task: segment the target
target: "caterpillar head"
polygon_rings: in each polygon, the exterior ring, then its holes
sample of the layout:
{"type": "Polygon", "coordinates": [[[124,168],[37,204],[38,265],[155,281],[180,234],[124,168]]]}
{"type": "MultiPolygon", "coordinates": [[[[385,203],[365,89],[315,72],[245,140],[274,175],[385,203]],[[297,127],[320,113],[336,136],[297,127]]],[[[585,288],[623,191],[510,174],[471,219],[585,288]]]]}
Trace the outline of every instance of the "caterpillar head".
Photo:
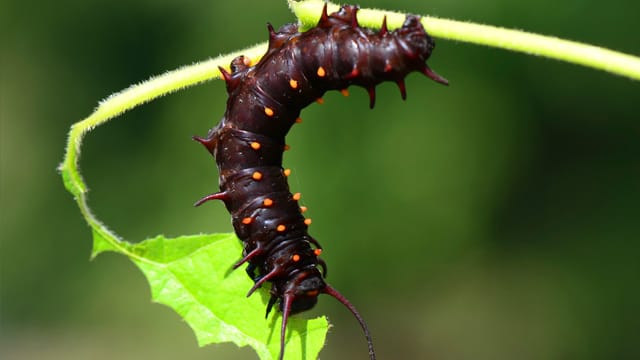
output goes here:
{"type": "Polygon", "coordinates": [[[323,290],[327,286],[319,271],[315,267],[309,270],[301,272],[291,280],[286,283],[284,291],[284,299],[280,303],[280,309],[283,313],[288,310],[291,315],[308,310],[314,307],[317,302],[317,297],[323,290]],[[287,297],[291,299],[288,309],[286,309],[287,297]]]}
{"type": "MultiPolygon", "coordinates": [[[[317,302],[317,296],[321,294],[326,294],[333,297],[343,304],[356,318],[363,330],[368,344],[370,359],[375,360],[375,355],[371,336],[368,328],[364,320],[353,305],[342,295],[336,290],[325,282],[319,270],[315,267],[308,270],[298,273],[295,277],[284,284],[284,293],[280,302],[280,308],[282,315],[281,337],[280,342],[281,347],[280,354],[280,360],[283,360],[285,341],[286,327],[289,315],[308,310],[312,308],[317,302]]],[[[272,288],[272,295],[267,308],[267,315],[274,304],[279,299],[272,288]]]]}

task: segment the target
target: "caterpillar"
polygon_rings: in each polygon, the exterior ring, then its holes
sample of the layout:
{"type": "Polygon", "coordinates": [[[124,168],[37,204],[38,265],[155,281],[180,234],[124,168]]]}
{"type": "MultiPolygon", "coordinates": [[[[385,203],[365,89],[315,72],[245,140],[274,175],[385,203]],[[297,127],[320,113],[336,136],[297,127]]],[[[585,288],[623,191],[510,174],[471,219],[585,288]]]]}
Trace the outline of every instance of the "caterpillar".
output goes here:
{"type": "Polygon", "coordinates": [[[222,200],[232,216],[232,224],[239,239],[244,243],[243,256],[232,268],[236,269],[247,262],[246,272],[254,282],[247,297],[267,282],[271,283],[270,296],[266,310],[267,317],[276,302],[282,314],[280,334],[280,360],[284,357],[286,328],[289,315],[311,309],[316,304],[319,293],[329,295],[341,302],[354,316],[362,328],[367,341],[370,359],[375,360],[375,355],[371,335],[364,320],[353,305],[335,289],[325,282],[327,264],[319,257],[323,247],[307,232],[311,221],[301,214],[306,210],[297,203],[301,196],[290,192],[287,180],[290,171],[282,168],[283,151],[287,149],[285,136],[295,122],[299,122],[301,110],[321,97],[327,90],[341,90],[344,95],[351,84],[367,88],[372,109],[375,104],[375,86],[384,81],[395,81],[398,85],[402,98],[407,99],[404,79],[409,72],[420,72],[439,83],[448,84],[446,80],[431,70],[425,63],[436,45],[426,32],[417,16],[408,15],[402,27],[392,31],[387,30],[386,16],[378,32],[360,27],[357,18],[358,6],[345,5],[329,16],[326,3],[317,26],[305,32],[299,32],[296,24],[286,24],[277,31],[268,23],[269,41],[268,51],[254,67],[246,57],[236,57],[230,64],[231,73],[219,67],[229,96],[224,116],[205,138],[194,136],[215,158],[219,173],[219,192],[203,197],[196,206],[210,200],[222,200]]]}

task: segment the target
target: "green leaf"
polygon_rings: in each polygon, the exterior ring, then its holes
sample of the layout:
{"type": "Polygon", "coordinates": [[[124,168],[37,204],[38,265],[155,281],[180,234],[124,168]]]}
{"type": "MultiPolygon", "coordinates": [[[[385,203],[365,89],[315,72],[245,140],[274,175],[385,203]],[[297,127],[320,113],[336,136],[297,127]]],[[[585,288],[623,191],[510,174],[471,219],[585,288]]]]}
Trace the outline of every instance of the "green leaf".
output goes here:
{"type": "MultiPolygon", "coordinates": [[[[274,311],[265,319],[265,304],[270,294],[263,288],[248,299],[245,295],[253,283],[243,271],[231,271],[232,267],[242,250],[240,243],[235,234],[225,234],[184,236],[171,239],[160,236],[135,244],[125,242],[108,240],[99,232],[94,232],[94,254],[104,251],[113,251],[129,256],[145,275],[150,285],[153,300],[170,307],[182,316],[195,332],[199,345],[203,346],[211,343],[232,342],[239,346],[252,346],[262,359],[277,359],[279,354],[279,332],[281,317],[280,312],[274,311]]],[[[293,317],[288,323],[286,357],[292,359],[315,359],[324,343],[328,324],[324,316],[309,321],[293,317]]]]}
{"type": "MultiPolygon", "coordinates": [[[[215,235],[185,236],[173,239],[168,239],[160,236],[135,245],[127,245],[127,250],[133,254],[132,260],[140,268],[147,278],[151,287],[153,300],[166,305],[177,311],[193,329],[201,346],[212,343],[232,342],[239,346],[248,345],[255,349],[262,359],[277,359],[279,352],[279,332],[281,317],[279,312],[275,311],[265,320],[265,304],[269,296],[267,291],[263,289],[247,299],[246,294],[253,283],[243,271],[231,271],[233,263],[238,259],[241,249],[239,241],[234,234],[217,234],[215,235]]],[[[298,318],[292,318],[287,329],[286,357],[290,359],[315,359],[324,342],[328,324],[324,316],[309,321],[298,318]]]]}

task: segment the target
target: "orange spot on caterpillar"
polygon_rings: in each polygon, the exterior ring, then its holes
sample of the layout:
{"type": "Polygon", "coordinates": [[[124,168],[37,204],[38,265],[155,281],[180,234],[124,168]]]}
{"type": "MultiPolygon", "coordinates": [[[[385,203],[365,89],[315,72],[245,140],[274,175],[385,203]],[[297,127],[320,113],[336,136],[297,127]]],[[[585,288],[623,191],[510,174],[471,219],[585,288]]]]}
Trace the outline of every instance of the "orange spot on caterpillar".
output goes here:
{"type": "Polygon", "coordinates": [[[296,117],[295,123],[301,123],[303,121],[299,116],[297,119],[296,117]]]}
{"type": "Polygon", "coordinates": [[[260,172],[257,171],[252,174],[252,178],[257,181],[261,180],[263,176],[260,172]]]}
{"type": "Polygon", "coordinates": [[[246,217],[242,219],[242,223],[246,225],[250,224],[253,220],[251,217],[246,217]]]}
{"type": "Polygon", "coordinates": [[[307,225],[307,226],[311,224],[312,222],[313,221],[309,218],[308,218],[304,220],[305,225],[307,225]]]}
{"type": "Polygon", "coordinates": [[[301,206],[300,209],[303,214],[305,212],[309,209],[305,206],[301,206]]]}
{"type": "Polygon", "coordinates": [[[263,205],[267,207],[269,207],[273,205],[273,200],[269,198],[267,198],[263,201],[263,205]]]}
{"type": "Polygon", "coordinates": [[[292,261],[296,262],[300,260],[300,255],[296,254],[295,253],[292,257],[292,261]]]}
{"type": "Polygon", "coordinates": [[[317,98],[316,101],[318,104],[322,104],[324,103],[324,99],[322,98],[317,98]]]}
{"type": "Polygon", "coordinates": [[[291,169],[285,169],[283,172],[284,176],[288,176],[286,177],[290,176],[291,172],[291,169]]]}
{"type": "Polygon", "coordinates": [[[286,230],[286,226],[282,224],[281,224],[277,226],[276,229],[278,232],[282,232],[286,230]]]}
{"type": "Polygon", "coordinates": [[[325,77],[326,75],[326,70],[321,66],[319,67],[318,67],[317,71],[317,75],[320,77],[325,77]]]}
{"type": "Polygon", "coordinates": [[[300,200],[301,196],[301,193],[298,192],[298,193],[293,194],[292,198],[297,201],[300,200]]]}
{"type": "Polygon", "coordinates": [[[345,89],[340,90],[341,94],[346,97],[350,96],[349,95],[349,93],[348,89],[345,88],[345,89]]]}
{"type": "Polygon", "coordinates": [[[243,56],[243,62],[245,66],[249,66],[252,65],[252,61],[249,57],[245,56],[243,56]]]}
{"type": "Polygon", "coordinates": [[[264,110],[264,112],[267,116],[272,117],[274,114],[274,110],[268,107],[265,107],[264,110]]]}
{"type": "Polygon", "coordinates": [[[388,62],[387,61],[384,68],[384,72],[390,72],[392,69],[392,67],[390,63],[388,62]]]}
{"type": "Polygon", "coordinates": [[[315,250],[314,248],[314,253],[316,256],[320,256],[322,253],[322,249],[318,248],[316,248],[315,250]]]}
{"type": "Polygon", "coordinates": [[[297,89],[298,87],[298,81],[297,81],[294,79],[290,79],[289,82],[290,87],[293,89],[297,89]]]}
{"type": "Polygon", "coordinates": [[[261,144],[258,142],[252,142],[250,145],[252,149],[257,150],[261,148],[261,144]]]}
{"type": "Polygon", "coordinates": [[[311,290],[306,292],[306,295],[311,297],[316,296],[318,295],[319,291],[317,290],[311,290]]]}
{"type": "Polygon", "coordinates": [[[290,146],[287,144],[285,144],[283,149],[285,150],[283,151],[287,151],[290,150],[290,146]]]}

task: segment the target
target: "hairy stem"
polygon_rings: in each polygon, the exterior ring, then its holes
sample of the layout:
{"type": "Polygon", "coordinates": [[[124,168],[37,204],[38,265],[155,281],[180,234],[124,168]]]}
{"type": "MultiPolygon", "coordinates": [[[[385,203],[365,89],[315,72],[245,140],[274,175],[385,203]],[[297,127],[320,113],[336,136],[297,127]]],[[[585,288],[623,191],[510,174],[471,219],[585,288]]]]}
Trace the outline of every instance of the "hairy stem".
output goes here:
{"type": "Polygon", "coordinates": [[[211,79],[220,77],[218,66],[228,67],[233,58],[243,54],[256,62],[266,50],[267,44],[263,43],[253,47],[206,61],[183,67],[152,78],[142,83],[134,85],[103,100],[92,114],[72,126],[68,136],[67,146],[65,156],[59,168],[65,186],[69,192],[73,194],[83,216],[94,232],[107,242],[114,248],[124,252],[120,239],[95,217],[91,212],[87,203],[86,194],[88,189],[80,173],[78,162],[83,138],[92,129],[129,110],[154,99],[183,88],[191,86],[211,79]]]}
{"type": "MultiPolygon", "coordinates": [[[[582,65],[620,75],[636,80],[640,80],[640,58],[604,48],[577,42],[515,30],[486,25],[437,18],[424,15],[422,22],[429,34],[437,38],[453,40],[483,45],[545,57],[582,65]]],[[[389,29],[401,27],[406,14],[382,10],[362,9],[358,12],[359,23],[370,28],[379,28],[386,14],[389,29]]],[[[300,20],[304,28],[313,27],[317,22],[325,2],[320,0],[308,0],[299,2],[288,0],[290,8],[300,20]]],[[[339,5],[328,3],[329,12],[336,11],[339,5]]]]}

